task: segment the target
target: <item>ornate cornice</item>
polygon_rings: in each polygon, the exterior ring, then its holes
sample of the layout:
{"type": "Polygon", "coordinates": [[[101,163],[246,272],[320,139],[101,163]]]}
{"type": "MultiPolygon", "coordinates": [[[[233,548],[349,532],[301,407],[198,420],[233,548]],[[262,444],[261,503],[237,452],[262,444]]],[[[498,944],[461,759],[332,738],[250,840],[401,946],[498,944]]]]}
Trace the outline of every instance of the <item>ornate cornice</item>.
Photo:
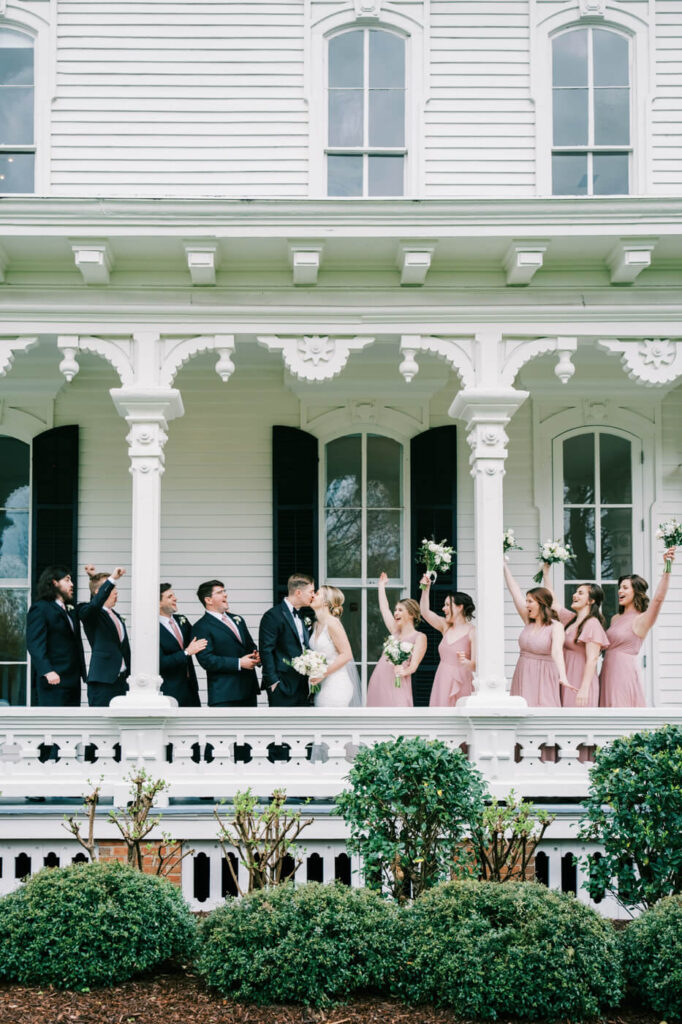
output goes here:
{"type": "Polygon", "coordinates": [[[259,344],[271,351],[281,351],[287,371],[299,380],[311,382],[329,380],[339,374],[345,366],[352,350],[360,350],[373,343],[374,338],[357,336],[348,338],[315,335],[296,337],[265,336],[258,336],[259,344]]]}

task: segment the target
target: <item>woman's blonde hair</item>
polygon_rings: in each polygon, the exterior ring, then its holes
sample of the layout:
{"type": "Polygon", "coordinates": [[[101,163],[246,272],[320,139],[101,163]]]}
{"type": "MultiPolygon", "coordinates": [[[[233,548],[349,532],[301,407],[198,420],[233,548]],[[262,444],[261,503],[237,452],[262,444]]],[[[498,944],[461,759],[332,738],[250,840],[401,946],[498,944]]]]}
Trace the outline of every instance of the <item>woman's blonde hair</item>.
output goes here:
{"type": "Polygon", "coordinates": [[[403,598],[396,602],[396,605],[402,605],[405,609],[409,616],[413,619],[415,624],[419,623],[421,619],[421,615],[419,603],[412,598],[408,597],[407,598],[403,598]]]}
{"type": "Polygon", "coordinates": [[[333,586],[325,585],[320,588],[320,592],[332,616],[337,618],[341,618],[343,611],[343,606],[345,599],[344,593],[338,588],[333,586]]]}

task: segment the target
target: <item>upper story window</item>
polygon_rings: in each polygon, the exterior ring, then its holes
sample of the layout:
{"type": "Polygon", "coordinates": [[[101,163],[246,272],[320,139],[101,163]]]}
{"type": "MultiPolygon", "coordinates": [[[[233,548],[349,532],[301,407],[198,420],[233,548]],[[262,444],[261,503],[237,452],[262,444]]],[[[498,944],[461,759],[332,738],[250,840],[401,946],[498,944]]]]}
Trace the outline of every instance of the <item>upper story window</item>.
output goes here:
{"type": "Polygon", "coordinates": [[[623,195],[630,191],[631,133],[630,45],[626,36],[607,29],[590,27],[567,31],[553,39],[553,115],[552,190],[554,195],[623,195]]]}
{"type": "Polygon", "coordinates": [[[365,28],[347,31],[331,37],[328,46],[327,192],[328,196],[401,196],[405,194],[406,135],[405,96],[405,39],[394,32],[365,28]]]}
{"type": "Polygon", "coordinates": [[[33,40],[28,35],[4,28],[0,30],[0,193],[30,193],[34,191],[35,139],[34,124],[34,55],[33,40]]]}

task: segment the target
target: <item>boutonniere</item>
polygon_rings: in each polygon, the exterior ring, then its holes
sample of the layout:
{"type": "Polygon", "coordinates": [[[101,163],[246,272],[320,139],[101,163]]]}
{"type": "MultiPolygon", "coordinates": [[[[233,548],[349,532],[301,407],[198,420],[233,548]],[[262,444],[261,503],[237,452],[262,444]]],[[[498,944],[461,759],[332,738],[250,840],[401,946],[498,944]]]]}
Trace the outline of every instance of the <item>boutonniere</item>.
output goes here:
{"type": "Polygon", "coordinates": [[[232,617],[235,624],[240,625],[242,621],[241,617],[236,615],[233,615],[232,617]]]}
{"type": "Polygon", "coordinates": [[[74,611],[74,607],[72,604],[68,604],[64,607],[66,607],[67,612],[72,612],[74,611]]]}
{"type": "Polygon", "coordinates": [[[312,626],[312,619],[308,617],[304,617],[303,621],[305,626],[308,630],[310,630],[312,626]]]}
{"type": "Polygon", "coordinates": [[[182,616],[178,616],[178,620],[179,624],[184,626],[187,622],[187,618],[181,615],[182,616]]]}
{"type": "Polygon", "coordinates": [[[121,621],[125,624],[126,620],[125,616],[119,614],[118,616],[121,621]]]}

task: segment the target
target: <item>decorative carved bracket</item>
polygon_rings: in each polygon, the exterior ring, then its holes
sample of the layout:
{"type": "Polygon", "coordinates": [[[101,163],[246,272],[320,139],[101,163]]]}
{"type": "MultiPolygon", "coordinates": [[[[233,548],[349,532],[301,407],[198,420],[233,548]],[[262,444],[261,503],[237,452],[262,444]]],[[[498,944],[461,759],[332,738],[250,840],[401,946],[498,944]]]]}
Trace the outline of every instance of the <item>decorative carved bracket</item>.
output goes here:
{"type": "Polygon", "coordinates": [[[223,382],[227,382],[234,371],[235,367],[231,357],[235,347],[234,335],[214,335],[180,339],[166,339],[162,341],[161,369],[159,382],[163,386],[170,387],[179,369],[198,353],[206,351],[216,351],[219,356],[215,369],[223,382]]]}
{"type": "Polygon", "coordinates": [[[220,256],[217,242],[212,240],[204,241],[195,240],[183,242],[183,244],[191,280],[194,286],[213,286],[216,282],[216,271],[220,262],[220,256]]]}
{"type": "Polygon", "coordinates": [[[289,263],[292,268],[293,282],[294,286],[311,286],[316,284],[323,254],[323,245],[319,242],[308,242],[303,241],[290,243],[288,249],[289,263]]]}
{"type": "Polygon", "coordinates": [[[416,353],[420,351],[429,352],[446,361],[459,375],[463,387],[473,387],[475,383],[475,371],[472,357],[470,340],[465,339],[432,337],[417,335],[402,335],[400,344],[400,348],[403,358],[398,370],[409,384],[419,370],[419,366],[416,360],[416,353]]]}
{"type": "Polygon", "coordinates": [[[297,337],[259,336],[258,343],[271,351],[281,351],[287,370],[296,378],[303,381],[317,381],[330,380],[341,372],[345,366],[352,350],[360,350],[373,343],[374,338],[357,336],[348,338],[321,336],[297,337]]]}
{"type": "Polygon", "coordinates": [[[78,352],[89,352],[100,355],[116,370],[123,386],[131,386],[134,381],[134,372],[132,358],[134,341],[130,338],[100,338],[84,336],[69,335],[58,337],[57,342],[58,347],[64,354],[59,368],[69,383],[79,371],[77,359],[78,352]]]}
{"type": "Polygon", "coordinates": [[[75,265],[80,272],[86,285],[105,285],[109,283],[110,273],[114,263],[112,251],[108,240],[73,240],[71,245],[74,256],[75,265]]]}
{"type": "Polygon", "coordinates": [[[11,339],[4,339],[0,340],[0,377],[6,375],[13,365],[15,354],[18,352],[25,352],[35,345],[39,340],[37,336],[28,336],[11,339]]]}
{"type": "Polygon", "coordinates": [[[396,257],[396,263],[400,273],[400,285],[405,286],[423,286],[432,263],[432,257],[435,250],[435,243],[403,241],[399,244],[396,257]]]}
{"type": "Polygon", "coordinates": [[[555,338],[541,338],[521,340],[509,340],[504,342],[504,352],[501,375],[501,385],[511,388],[519,371],[526,363],[539,356],[551,352],[558,352],[558,360],[554,372],[564,384],[573,376],[575,369],[571,360],[571,354],[577,350],[577,338],[559,337],[555,338]]]}
{"type": "Polygon", "coordinates": [[[602,339],[598,341],[599,346],[614,354],[620,354],[623,367],[629,378],[647,386],[661,386],[672,382],[682,375],[682,340],[674,340],[657,338],[639,340],[625,341],[602,339]]]}
{"type": "Polygon", "coordinates": [[[549,246],[546,240],[540,241],[513,241],[505,256],[503,263],[506,273],[507,284],[516,286],[523,285],[528,285],[537,271],[543,267],[544,254],[549,246]]]}

